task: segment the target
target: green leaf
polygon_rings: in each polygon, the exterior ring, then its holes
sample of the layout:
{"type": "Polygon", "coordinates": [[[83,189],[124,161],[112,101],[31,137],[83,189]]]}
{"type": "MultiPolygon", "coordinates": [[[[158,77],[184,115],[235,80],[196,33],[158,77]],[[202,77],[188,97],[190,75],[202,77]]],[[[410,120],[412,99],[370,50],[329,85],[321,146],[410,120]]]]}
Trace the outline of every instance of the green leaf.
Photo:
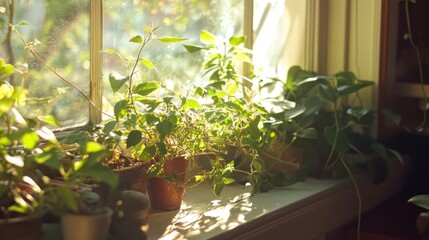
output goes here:
{"type": "Polygon", "coordinates": [[[392,111],[388,109],[383,109],[381,110],[385,117],[395,124],[398,125],[400,125],[401,121],[401,116],[392,111]]]}
{"type": "Polygon", "coordinates": [[[229,82],[226,86],[226,91],[229,95],[233,95],[238,89],[238,85],[237,82],[233,81],[231,82],[229,82]]]}
{"type": "Polygon", "coordinates": [[[86,164],[81,168],[79,169],[78,173],[82,175],[90,178],[95,180],[96,181],[108,184],[111,188],[115,188],[118,182],[118,178],[119,176],[111,171],[112,170],[104,166],[99,163],[95,164],[86,164]]]}
{"type": "Polygon", "coordinates": [[[133,37],[129,40],[129,42],[136,43],[140,44],[143,43],[143,38],[139,35],[137,35],[133,37]]]}
{"type": "Polygon", "coordinates": [[[240,45],[241,44],[245,42],[246,40],[246,36],[233,36],[229,39],[229,43],[234,46],[240,45]]]}
{"type": "Polygon", "coordinates": [[[114,93],[118,92],[119,90],[124,84],[126,82],[129,80],[129,76],[124,76],[116,72],[114,72],[109,74],[109,80],[111,88],[112,89],[114,93]]]}
{"type": "Polygon", "coordinates": [[[318,97],[316,96],[310,96],[312,97],[308,97],[303,100],[304,101],[305,111],[303,115],[306,116],[312,115],[319,111],[323,106],[324,105],[324,101],[320,101],[322,100],[318,97]]]}
{"type": "Polygon", "coordinates": [[[375,143],[371,144],[370,148],[376,153],[378,153],[376,154],[382,158],[382,159],[387,160],[388,158],[387,150],[385,146],[377,142],[373,142],[375,143]]]}
{"type": "Polygon", "coordinates": [[[156,151],[156,146],[152,146],[154,145],[150,146],[146,146],[140,156],[139,155],[140,160],[144,161],[148,161],[153,159],[155,157],[156,151]]]}
{"type": "Polygon", "coordinates": [[[156,70],[156,68],[152,62],[148,59],[144,58],[140,58],[139,61],[141,63],[147,68],[149,69],[153,69],[156,70]]]}
{"type": "Polygon", "coordinates": [[[361,84],[343,85],[338,87],[337,90],[340,96],[357,92],[362,89],[367,87],[373,85],[373,83],[361,83],[361,84]]]}
{"type": "Polygon", "coordinates": [[[404,165],[404,160],[402,154],[401,154],[397,151],[393,149],[387,148],[387,150],[390,154],[394,155],[397,160],[402,164],[400,165],[404,165]]]}
{"type": "Polygon", "coordinates": [[[224,183],[218,183],[214,185],[214,189],[213,189],[216,196],[220,196],[221,193],[224,187],[224,183]]]}
{"type": "Polygon", "coordinates": [[[21,139],[23,145],[25,149],[34,149],[37,145],[39,141],[39,139],[38,134],[34,131],[30,131],[25,133],[24,133],[21,139]]]}
{"type": "Polygon", "coordinates": [[[183,44],[183,45],[188,52],[192,53],[197,52],[204,49],[206,48],[201,46],[195,45],[183,44]]]}
{"type": "Polygon", "coordinates": [[[197,100],[193,99],[186,99],[186,101],[182,106],[182,107],[184,110],[191,109],[200,109],[202,107],[197,100]]]}
{"type": "Polygon", "coordinates": [[[142,96],[146,96],[156,90],[160,88],[160,83],[156,82],[145,82],[136,86],[134,90],[133,88],[133,92],[142,96]]]}
{"type": "Polygon", "coordinates": [[[14,70],[14,66],[10,64],[5,64],[4,60],[2,59],[0,59],[0,80],[5,78],[13,74],[14,70]]]}
{"type": "Polygon", "coordinates": [[[86,143],[85,149],[86,153],[93,153],[98,152],[104,150],[104,149],[103,145],[100,144],[96,142],[90,141],[86,143]]]}
{"type": "Polygon", "coordinates": [[[117,121],[113,120],[112,121],[106,122],[103,128],[103,132],[105,133],[109,133],[114,130],[117,124],[117,121]]]}
{"type": "Polygon", "coordinates": [[[317,139],[317,130],[316,132],[315,128],[307,128],[297,132],[297,136],[301,138],[308,139],[317,139]]]}
{"type": "Polygon", "coordinates": [[[123,58],[119,53],[112,49],[105,49],[100,51],[103,53],[106,53],[111,55],[115,55],[118,56],[122,61],[123,59],[123,58]]]}
{"type": "Polygon", "coordinates": [[[54,116],[50,115],[46,115],[44,116],[39,116],[38,118],[39,120],[49,124],[55,125],[61,127],[60,123],[57,120],[54,116]]]}
{"type": "Polygon", "coordinates": [[[174,37],[168,36],[163,36],[165,37],[160,37],[156,39],[158,40],[165,43],[172,43],[179,42],[187,40],[187,38],[174,37]]]}
{"type": "Polygon", "coordinates": [[[131,130],[129,134],[126,141],[126,147],[129,148],[134,146],[141,142],[142,138],[142,132],[138,130],[131,130]]]}
{"type": "Polygon", "coordinates": [[[127,113],[128,106],[128,102],[125,100],[121,100],[117,102],[114,107],[114,114],[117,119],[120,119],[124,117],[127,113]]]}
{"type": "Polygon", "coordinates": [[[293,91],[295,87],[299,85],[300,82],[304,80],[315,76],[312,72],[304,70],[299,66],[293,66],[289,68],[287,75],[286,84],[286,88],[293,91]]]}
{"type": "Polygon", "coordinates": [[[230,184],[235,182],[235,179],[231,178],[223,178],[223,182],[225,185],[230,184]]]}
{"type": "Polygon", "coordinates": [[[408,200],[408,203],[416,204],[415,205],[423,208],[427,210],[429,210],[429,195],[417,195],[408,200]]]}
{"type": "Polygon", "coordinates": [[[35,154],[35,161],[40,164],[41,164],[57,169],[61,166],[61,164],[60,160],[65,156],[64,152],[56,147],[50,146],[49,146],[45,148],[44,147],[43,152],[35,154]]]}
{"type": "Polygon", "coordinates": [[[283,117],[285,121],[287,121],[296,117],[304,113],[305,113],[306,110],[304,106],[302,105],[298,105],[294,108],[290,109],[286,111],[283,117]]]}
{"type": "Polygon", "coordinates": [[[252,166],[255,171],[261,171],[262,167],[261,163],[258,161],[253,161],[253,162],[252,166]]]}
{"type": "Polygon", "coordinates": [[[57,189],[56,189],[61,200],[66,204],[67,208],[71,210],[73,212],[78,212],[79,209],[78,204],[77,197],[77,193],[72,190],[68,187],[64,186],[65,187],[57,187],[57,189]]]}
{"type": "Polygon", "coordinates": [[[372,109],[368,107],[362,106],[358,106],[356,107],[352,107],[347,109],[347,114],[351,115],[357,118],[358,119],[360,119],[365,116],[369,114],[372,114],[372,109]]]}
{"type": "Polygon", "coordinates": [[[173,124],[169,121],[165,119],[164,120],[157,124],[156,127],[156,128],[160,135],[160,139],[163,139],[171,133],[173,129],[173,124]]]}
{"type": "Polygon", "coordinates": [[[203,30],[201,30],[200,34],[200,38],[201,42],[208,44],[214,44],[216,41],[216,37],[212,34],[207,31],[203,30]]]}
{"type": "Polygon", "coordinates": [[[348,149],[349,149],[348,140],[346,135],[343,130],[339,130],[338,133],[335,126],[332,127],[327,127],[324,129],[324,133],[326,137],[326,138],[330,144],[338,153],[343,154],[347,153],[348,149]]]}
{"type": "Polygon", "coordinates": [[[25,21],[21,21],[17,24],[15,25],[18,26],[31,26],[31,24],[29,22],[25,21]]]}
{"type": "Polygon", "coordinates": [[[346,85],[353,85],[355,81],[357,78],[353,72],[345,71],[343,71],[336,74],[335,75],[337,78],[338,84],[339,86],[346,85]]]}
{"type": "Polygon", "coordinates": [[[319,90],[320,96],[323,100],[335,103],[338,97],[337,94],[337,92],[330,87],[326,85],[319,85],[319,90]]]}
{"type": "Polygon", "coordinates": [[[159,154],[162,156],[166,155],[168,150],[167,151],[167,147],[165,143],[163,142],[157,142],[156,144],[159,151],[159,154]]]}

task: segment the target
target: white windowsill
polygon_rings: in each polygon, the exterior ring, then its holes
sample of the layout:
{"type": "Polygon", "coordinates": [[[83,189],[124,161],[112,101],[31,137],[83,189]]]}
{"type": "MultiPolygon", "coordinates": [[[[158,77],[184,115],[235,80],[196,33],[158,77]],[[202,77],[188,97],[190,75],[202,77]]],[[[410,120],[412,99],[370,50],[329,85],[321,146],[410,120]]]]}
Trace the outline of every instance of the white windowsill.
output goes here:
{"type": "MultiPolygon", "coordinates": [[[[249,189],[241,186],[229,186],[224,189],[221,198],[216,198],[206,185],[201,185],[187,190],[180,211],[157,213],[151,214],[150,218],[149,239],[271,239],[275,237],[285,236],[289,239],[313,239],[323,237],[323,235],[355,219],[358,213],[358,207],[356,194],[350,179],[333,180],[308,179],[304,182],[300,182],[283,189],[276,189],[248,198],[249,189]]],[[[370,178],[366,173],[357,176],[363,201],[363,210],[371,208],[397,193],[401,190],[403,177],[407,168],[400,166],[396,163],[391,163],[388,179],[380,185],[373,185],[370,178]]]]}

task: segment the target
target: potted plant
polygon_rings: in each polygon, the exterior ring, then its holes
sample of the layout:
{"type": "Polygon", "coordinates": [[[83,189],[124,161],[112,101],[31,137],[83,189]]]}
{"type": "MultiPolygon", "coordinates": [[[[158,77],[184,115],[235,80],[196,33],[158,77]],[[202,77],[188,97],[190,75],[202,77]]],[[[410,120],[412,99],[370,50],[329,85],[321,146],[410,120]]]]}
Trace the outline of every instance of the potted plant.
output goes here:
{"type": "Polygon", "coordinates": [[[426,210],[426,212],[423,212],[418,215],[416,222],[417,228],[419,232],[419,233],[423,235],[428,233],[429,227],[429,213],[427,212],[429,209],[429,195],[416,195],[409,199],[408,202],[420,207],[426,210]]]}
{"type": "MultiPolygon", "coordinates": [[[[207,84],[200,91],[202,95],[211,98],[213,124],[219,123],[218,127],[222,135],[217,136],[219,141],[215,144],[220,152],[226,152],[223,156],[227,163],[233,162],[233,177],[240,182],[251,182],[253,193],[266,191],[274,186],[284,186],[294,182],[284,177],[292,171],[276,171],[277,164],[285,164],[289,166],[298,166],[287,155],[287,151],[283,152],[283,148],[278,148],[276,143],[282,142],[280,135],[274,130],[275,122],[272,114],[261,100],[256,100],[260,93],[255,88],[261,79],[253,74],[253,67],[251,59],[251,51],[243,46],[246,40],[245,36],[234,36],[225,41],[218,42],[218,38],[212,34],[203,30],[200,35],[200,39],[203,45],[183,45],[191,53],[204,51],[206,59],[203,76],[207,78],[207,84]],[[246,64],[251,71],[250,76],[243,76],[238,69],[246,64]],[[275,149],[280,149],[280,153],[273,153],[275,149]]],[[[222,188],[223,184],[219,182],[218,190],[222,188]]]]}
{"type": "MultiPolygon", "coordinates": [[[[392,156],[402,162],[403,160],[399,153],[393,149],[388,148],[374,138],[371,131],[377,112],[369,107],[364,105],[360,98],[359,91],[373,85],[373,81],[360,80],[351,72],[340,72],[332,76],[322,76],[310,71],[304,70],[297,66],[289,68],[287,79],[284,85],[285,93],[285,99],[296,102],[297,107],[305,110],[297,118],[306,125],[316,129],[317,135],[317,141],[311,141],[312,146],[316,146],[315,150],[320,158],[316,170],[323,173],[330,172],[334,175],[341,175],[341,172],[349,172],[348,168],[351,163],[368,169],[372,172],[374,183],[382,182],[387,173],[387,166],[386,161],[392,156]],[[362,160],[354,164],[347,160],[351,153],[360,155],[362,160]]],[[[399,123],[400,117],[387,110],[382,110],[392,121],[399,123]]]]}
{"type": "MultiPolygon", "coordinates": [[[[136,70],[139,63],[150,69],[156,68],[151,61],[142,57],[143,50],[150,41],[157,40],[164,42],[174,42],[183,41],[183,38],[167,37],[155,37],[154,33],[159,27],[152,28],[146,27],[144,37],[138,35],[130,39],[131,42],[139,45],[138,55],[133,59],[128,61],[115,51],[110,49],[103,52],[116,55],[125,61],[128,71],[124,76],[114,72],[109,75],[109,80],[113,91],[121,95],[120,99],[114,106],[115,119],[113,123],[117,132],[123,133],[124,139],[123,144],[129,153],[141,160],[150,163],[149,174],[149,183],[160,183],[174,191],[166,195],[172,200],[176,200],[174,204],[164,207],[159,206],[161,200],[152,201],[151,207],[166,210],[177,209],[180,205],[183,192],[183,186],[174,186],[184,184],[184,180],[187,164],[186,158],[194,153],[199,146],[197,137],[203,122],[198,122],[199,115],[194,109],[201,107],[196,100],[178,95],[167,89],[158,82],[143,82],[136,78],[136,70]],[[171,169],[172,166],[180,166],[180,169],[171,169]]],[[[156,198],[151,195],[156,190],[165,188],[151,186],[148,190],[151,199],[156,198]]],[[[166,196],[160,199],[168,199],[166,196]]]]}
{"type": "MultiPolygon", "coordinates": [[[[42,177],[37,169],[39,163],[48,163],[59,161],[60,156],[55,153],[59,146],[52,138],[53,134],[50,130],[45,127],[38,127],[38,119],[30,119],[24,118],[18,110],[20,104],[24,104],[25,96],[25,90],[21,88],[12,86],[7,81],[7,77],[14,73],[14,66],[7,64],[0,58],[0,140],[0,232],[2,236],[7,239],[40,239],[42,234],[41,229],[42,217],[45,211],[43,202],[45,198],[45,193],[42,187],[42,177]]],[[[52,117],[40,118],[46,119],[48,123],[56,122],[52,117]]]]}
{"type": "Polygon", "coordinates": [[[102,165],[101,161],[106,151],[104,147],[97,143],[89,141],[82,147],[82,151],[73,152],[72,158],[65,158],[51,165],[51,167],[56,167],[61,177],[58,179],[51,179],[45,180],[44,197],[41,204],[53,214],[61,216],[61,220],[63,239],[107,239],[112,211],[108,206],[110,197],[109,192],[116,188],[117,180],[117,176],[108,168],[102,165]]]}

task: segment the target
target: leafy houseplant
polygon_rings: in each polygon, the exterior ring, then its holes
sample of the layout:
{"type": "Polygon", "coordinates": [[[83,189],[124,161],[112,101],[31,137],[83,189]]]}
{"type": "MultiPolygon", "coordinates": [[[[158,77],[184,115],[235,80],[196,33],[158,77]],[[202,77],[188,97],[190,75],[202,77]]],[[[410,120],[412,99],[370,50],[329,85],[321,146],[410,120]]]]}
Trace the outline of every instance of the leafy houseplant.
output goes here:
{"type": "MultiPolygon", "coordinates": [[[[55,140],[51,131],[45,127],[37,128],[38,121],[35,119],[27,119],[22,116],[18,110],[19,104],[24,104],[25,96],[25,90],[18,87],[14,87],[7,82],[7,78],[14,72],[14,66],[5,63],[1,58],[0,61],[0,150],[0,225],[2,237],[14,239],[39,239],[41,236],[41,219],[42,215],[46,209],[43,202],[46,198],[44,190],[41,186],[43,184],[41,176],[37,171],[38,163],[50,162],[59,160],[60,156],[56,154],[59,146],[55,140]],[[22,231],[23,226],[27,231],[22,231]],[[45,141],[42,145],[42,140],[45,141]]],[[[53,121],[53,117],[39,117],[48,121],[48,123],[53,121]]]]}
{"type": "MultiPolygon", "coordinates": [[[[240,74],[239,68],[246,65],[253,71],[253,67],[251,59],[251,51],[243,46],[246,40],[245,36],[234,36],[220,43],[217,37],[206,31],[201,31],[200,38],[203,45],[183,45],[190,53],[204,51],[206,58],[203,76],[208,79],[205,87],[200,89],[201,96],[210,97],[212,111],[209,116],[219,133],[213,136],[214,141],[219,141],[212,145],[217,147],[219,152],[225,152],[224,159],[227,163],[231,163],[232,177],[241,182],[250,182],[252,186],[252,192],[256,193],[266,191],[274,186],[284,186],[290,183],[286,180],[285,173],[274,174],[274,163],[268,164],[268,158],[277,163],[294,165],[289,159],[283,160],[276,156],[269,155],[268,152],[273,150],[272,139],[277,139],[272,128],[273,118],[270,113],[256,97],[260,93],[254,90],[260,79],[251,72],[248,77],[240,74]]],[[[219,183],[218,189],[222,190],[223,184],[219,183]]]]}
{"type": "Polygon", "coordinates": [[[44,189],[45,195],[42,204],[54,214],[59,214],[61,218],[64,239],[105,239],[107,238],[112,210],[108,208],[108,193],[112,190],[116,188],[117,180],[117,176],[109,169],[102,165],[101,160],[106,152],[103,146],[97,143],[88,141],[82,148],[82,151],[74,152],[72,158],[63,158],[62,161],[50,165],[57,168],[61,176],[60,181],[53,179],[47,182],[44,189]]]}
{"type": "MultiPolygon", "coordinates": [[[[188,162],[182,160],[203,149],[204,145],[202,139],[205,123],[201,118],[201,114],[195,110],[202,107],[193,97],[179,95],[167,89],[158,82],[152,82],[142,81],[136,77],[136,70],[139,63],[150,69],[155,69],[154,64],[149,60],[142,57],[143,50],[150,41],[173,42],[183,41],[183,38],[167,37],[155,37],[154,33],[159,27],[152,28],[145,27],[145,37],[135,36],[129,41],[139,45],[137,56],[131,60],[127,60],[114,50],[104,50],[105,53],[117,55],[126,62],[127,73],[123,75],[116,73],[110,73],[109,79],[112,90],[122,97],[114,106],[114,112],[115,120],[110,122],[114,128],[124,139],[122,146],[131,154],[142,161],[150,163],[149,173],[150,177],[159,177],[163,178],[162,182],[169,181],[166,184],[177,193],[169,194],[168,198],[175,195],[180,200],[183,191],[184,177],[186,167],[188,162]],[[172,161],[178,160],[185,169],[179,170],[167,170],[166,165],[170,166],[172,161]],[[182,185],[178,187],[173,185],[182,185]]],[[[176,209],[178,205],[167,207],[167,210],[176,209]]],[[[156,202],[152,202],[152,206],[157,208],[156,202]]],[[[148,189],[149,195],[154,191],[148,189]]],[[[181,199],[178,204],[180,208],[181,199]]],[[[153,182],[153,178],[148,181],[153,182]]]]}
{"type": "MultiPolygon", "coordinates": [[[[364,160],[356,165],[367,168],[373,173],[373,179],[375,183],[381,182],[387,174],[386,163],[390,154],[402,162],[402,158],[398,152],[386,147],[372,136],[371,131],[377,112],[367,106],[363,105],[359,94],[359,90],[372,86],[373,82],[358,79],[352,72],[340,72],[332,76],[320,76],[313,72],[304,70],[297,66],[289,68],[287,79],[284,85],[286,100],[294,101],[299,112],[295,118],[303,127],[316,129],[317,135],[317,141],[311,141],[316,148],[317,155],[321,157],[318,166],[319,171],[325,172],[330,171],[335,175],[341,174],[341,169],[348,171],[348,163],[346,159],[350,153],[359,154],[364,160]],[[358,102],[354,104],[349,104],[354,100],[358,102]]],[[[394,122],[400,122],[399,117],[387,110],[383,110],[394,122]]]]}
{"type": "Polygon", "coordinates": [[[429,229],[429,212],[428,214],[429,208],[429,195],[416,195],[409,199],[408,202],[420,207],[426,210],[425,212],[420,213],[418,217],[416,222],[417,228],[421,235],[422,234],[427,234],[427,233],[429,229]]]}
{"type": "MultiPolygon", "coordinates": [[[[357,232],[359,239],[361,211],[361,199],[359,189],[353,173],[359,170],[366,169],[370,171],[374,183],[379,183],[383,181],[388,173],[387,161],[393,157],[403,162],[402,156],[396,150],[388,148],[372,136],[372,129],[377,112],[369,107],[364,105],[360,98],[360,90],[372,86],[373,82],[358,79],[352,72],[340,72],[332,76],[322,76],[310,71],[304,70],[298,66],[294,66],[289,69],[286,81],[284,83],[284,99],[291,101],[296,103],[293,121],[305,129],[310,129],[316,137],[315,139],[305,139],[306,151],[304,175],[311,173],[320,176],[330,176],[339,177],[347,175],[352,179],[359,203],[357,232]]],[[[399,124],[401,118],[388,110],[383,110],[384,114],[394,122],[399,124]]]]}

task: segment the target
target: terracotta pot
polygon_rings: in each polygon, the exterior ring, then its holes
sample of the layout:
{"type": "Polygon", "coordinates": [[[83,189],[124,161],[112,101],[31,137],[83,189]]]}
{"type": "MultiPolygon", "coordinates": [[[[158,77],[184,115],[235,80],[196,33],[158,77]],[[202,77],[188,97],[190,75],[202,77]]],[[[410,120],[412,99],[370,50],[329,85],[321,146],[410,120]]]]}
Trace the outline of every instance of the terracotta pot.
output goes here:
{"type": "MultiPolygon", "coordinates": [[[[148,193],[150,200],[152,209],[164,211],[171,211],[175,210],[180,209],[181,204],[183,196],[184,187],[179,187],[173,182],[166,180],[161,177],[150,177],[148,181],[148,193]]],[[[169,174],[175,172],[179,175],[178,181],[180,183],[184,183],[188,161],[183,156],[179,156],[165,162],[164,166],[164,170],[165,174],[169,174]]]]}
{"type": "Polygon", "coordinates": [[[40,240],[42,235],[42,217],[38,215],[32,216],[15,217],[8,219],[0,219],[0,239],[27,240],[40,240]]]}
{"type": "Polygon", "coordinates": [[[69,214],[62,216],[61,221],[62,228],[63,234],[63,240],[107,240],[112,214],[112,210],[109,208],[104,208],[102,212],[98,214],[81,215],[77,214],[69,214]]]}
{"type": "Polygon", "coordinates": [[[119,169],[114,169],[113,172],[117,173],[119,176],[119,182],[118,186],[120,190],[131,190],[146,193],[147,189],[148,176],[147,173],[147,164],[141,163],[141,164],[129,167],[127,167],[119,169]]]}
{"type": "Polygon", "coordinates": [[[271,148],[265,148],[258,152],[263,160],[263,164],[266,169],[269,169],[269,172],[274,173],[280,172],[284,174],[288,174],[299,170],[303,153],[302,148],[293,147],[279,142],[275,142],[271,148]]]}

